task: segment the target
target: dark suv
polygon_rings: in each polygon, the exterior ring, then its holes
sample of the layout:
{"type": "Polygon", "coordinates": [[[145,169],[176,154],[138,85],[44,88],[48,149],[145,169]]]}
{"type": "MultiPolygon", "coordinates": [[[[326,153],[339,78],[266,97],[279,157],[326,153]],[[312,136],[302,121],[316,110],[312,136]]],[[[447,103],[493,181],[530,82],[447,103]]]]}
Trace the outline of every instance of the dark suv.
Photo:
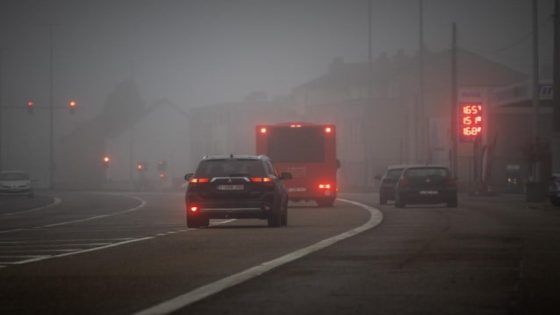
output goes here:
{"type": "Polygon", "coordinates": [[[187,222],[188,227],[208,226],[210,219],[241,218],[252,218],[267,219],[269,226],[274,227],[287,225],[288,215],[287,208],[288,198],[287,191],[283,185],[282,180],[291,178],[291,173],[284,172],[279,176],[273,167],[269,158],[265,156],[240,155],[216,156],[204,157],[200,162],[194,174],[186,174],[185,179],[189,182],[185,197],[187,222]]]}
{"type": "Polygon", "coordinates": [[[428,166],[420,166],[408,167],[404,169],[396,186],[395,197],[395,206],[401,208],[408,204],[427,204],[446,203],[448,207],[457,207],[457,190],[456,179],[452,177],[448,168],[444,166],[428,166]]]}

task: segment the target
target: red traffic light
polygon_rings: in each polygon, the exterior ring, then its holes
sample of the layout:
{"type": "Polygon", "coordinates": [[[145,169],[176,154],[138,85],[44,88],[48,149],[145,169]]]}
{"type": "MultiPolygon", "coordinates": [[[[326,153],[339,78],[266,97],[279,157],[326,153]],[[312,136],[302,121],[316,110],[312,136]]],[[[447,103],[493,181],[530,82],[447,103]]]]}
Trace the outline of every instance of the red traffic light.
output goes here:
{"type": "Polygon", "coordinates": [[[33,101],[32,100],[28,100],[26,103],[26,107],[28,111],[29,114],[32,114],[33,112],[34,107],[35,105],[33,101]]]}
{"type": "Polygon", "coordinates": [[[108,167],[111,161],[111,159],[108,155],[104,155],[102,159],[102,163],[104,167],[108,167]]]}
{"type": "Polygon", "coordinates": [[[140,172],[145,170],[145,165],[141,162],[137,162],[136,168],[138,172],[139,171],[140,172]]]}
{"type": "Polygon", "coordinates": [[[75,110],[77,106],[77,102],[74,100],[70,100],[68,103],[68,107],[71,113],[73,113],[75,110]]]}

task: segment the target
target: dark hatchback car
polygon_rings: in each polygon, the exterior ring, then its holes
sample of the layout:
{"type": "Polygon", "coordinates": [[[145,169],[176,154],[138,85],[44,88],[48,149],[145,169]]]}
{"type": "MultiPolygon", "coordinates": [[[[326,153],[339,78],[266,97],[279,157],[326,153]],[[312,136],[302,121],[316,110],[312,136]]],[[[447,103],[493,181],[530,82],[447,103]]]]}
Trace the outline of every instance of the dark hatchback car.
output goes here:
{"type": "Polygon", "coordinates": [[[242,218],[255,218],[268,220],[268,225],[272,227],[287,225],[288,217],[287,207],[288,201],[288,194],[281,180],[291,179],[291,174],[286,172],[278,175],[273,167],[269,158],[265,156],[239,155],[213,156],[202,158],[194,174],[188,174],[184,176],[188,183],[185,198],[186,205],[187,227],[193,227],[208,226],[210,219],[242,218]]]}
{"type": "Polygon", "coordinates": [[[395,200],[395,186],[399,179],[402,172],[406,166],[404,165],[392,165],[388,166],[383,176],[377,176],[374,178],[380,181],[379,186],[379,204],[383,205],[387,204],[387,201],[391,200],[395,200]]]}
{"type": "Polygon", "coordinates": [[[444,166],[416,166],[404,168],[396,186],[395,197],[395,206],[401,208],[409,204],[431,204],[446,203],[448,207],[457,207],[457,187],[455,178],[452,177],[448,168],[444,166]]]}

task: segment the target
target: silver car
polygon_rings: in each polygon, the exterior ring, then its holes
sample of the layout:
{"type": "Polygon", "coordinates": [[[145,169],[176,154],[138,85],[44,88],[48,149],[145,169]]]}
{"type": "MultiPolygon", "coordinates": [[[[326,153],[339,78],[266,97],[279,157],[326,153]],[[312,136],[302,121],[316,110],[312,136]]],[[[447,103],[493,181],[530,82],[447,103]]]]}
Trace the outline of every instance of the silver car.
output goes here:
{"type": "Polygon", "coordinates": [[[31,184],[31,180],[27,172],[14,170],[12,171],[4,171],[0,172],[0,195],[6,196],[7,195],[21,195],[26,196],[30,198],[34,198],[34,192],[31,184]]]}

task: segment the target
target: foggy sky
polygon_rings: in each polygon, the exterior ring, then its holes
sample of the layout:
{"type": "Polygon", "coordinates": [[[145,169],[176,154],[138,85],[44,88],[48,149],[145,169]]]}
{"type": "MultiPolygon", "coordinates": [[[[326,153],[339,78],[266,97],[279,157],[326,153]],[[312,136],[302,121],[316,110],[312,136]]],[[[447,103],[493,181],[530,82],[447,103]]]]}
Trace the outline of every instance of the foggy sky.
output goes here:
{"type": "MultiPolygon", "coordinates": [[[[58,104],[71,97],[78,98],[88,106],[89,114],[96,114],[109,91],[121,81],[131,77],[138,82],[147,102],[164,96],[185,107],[239,100],[252,91],[264,91],[271,95],[289,94],[290,89],[324,73],[332,59],[339,56],[349,61],[363,61],[367,59],[367,0],[258,1],[254,0],[219,1],[124,0],[118,1],[32,1],[1,1],[0,16],[3,22],[0,37],[3,54],[3,103],[21,103],[27,98],[34,98],[43,103],[48,100],[48,25],[53,24],[55,98],[58,104]]],[[[425,48],[436,51],[449,48],[451,23],[458,22],[460,46],[526,72],[530,71],[530,0],[482,0],[474,1],[424,0],[425,48]]],[[[373,56],[384,52],[393,53],[401,49],[413,54],[418,46],[418,1],[404,0],[373,1],[373,56]]],[[[551,54],[552,0],[542,0],[540,14],[542,63],[550,65],[551,54]]]]}

